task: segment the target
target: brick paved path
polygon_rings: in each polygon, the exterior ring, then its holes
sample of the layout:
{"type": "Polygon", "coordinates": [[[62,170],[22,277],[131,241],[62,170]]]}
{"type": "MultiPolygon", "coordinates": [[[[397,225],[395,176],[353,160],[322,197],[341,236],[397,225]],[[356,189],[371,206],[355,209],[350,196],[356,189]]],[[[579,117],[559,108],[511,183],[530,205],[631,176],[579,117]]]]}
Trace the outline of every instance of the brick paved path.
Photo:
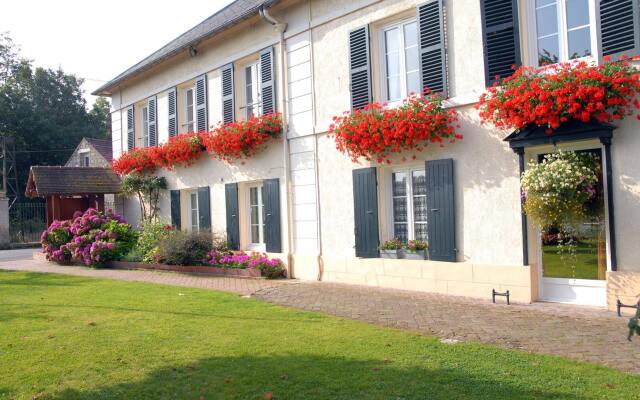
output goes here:
{"type": "Polygon", "coordinates": [[[361,320],[380,325],[410,330],[444,339],[454,339],[464,341],[475,341],[540,353],[553,354],[584,361],[598,363],[622,370],[640,373],[640,337],[630,343],[626,339],[628,317],[619,318],[615,314],[601,309],[546,303],[537,303],[530,305],[513,305],[509,306],[466,298],[387,289],[327,283],[304,283],[300,284],[266,288],[252,295],[268,302],[307,310],[318,311],[342,317],[361,320]]]}
{"type": "Polygon", "coordinates": [[[215,290],[236,293],[243,295],[248,295],[264,288],[289,284],[292,281],[256,279],[210,276],[168,272],[138,270],[94,269],[78,266],[61,266],[38,260],[21,260],[15,261],[0,262],[0,269],[7,270],[36,272],[53,273],[130,281],[146,282],[215,290]]]}

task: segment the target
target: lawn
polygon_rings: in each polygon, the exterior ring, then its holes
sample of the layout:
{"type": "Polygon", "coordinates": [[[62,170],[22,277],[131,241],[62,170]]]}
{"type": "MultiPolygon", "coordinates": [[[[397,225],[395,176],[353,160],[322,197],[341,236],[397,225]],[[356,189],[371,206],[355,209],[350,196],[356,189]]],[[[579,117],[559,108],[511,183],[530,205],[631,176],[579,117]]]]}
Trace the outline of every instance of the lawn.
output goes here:
{"type": "Polygon", "coordinates": [[[0,272],[0,399],[263,399],[271,396],[275,399],[636,399],[640,389],[640,377],[621,373],[604,367],[477,344],[440,344],[437,339],[309,312],[296,311],[225,293],[158,285],[30,273],[0,272]]]}

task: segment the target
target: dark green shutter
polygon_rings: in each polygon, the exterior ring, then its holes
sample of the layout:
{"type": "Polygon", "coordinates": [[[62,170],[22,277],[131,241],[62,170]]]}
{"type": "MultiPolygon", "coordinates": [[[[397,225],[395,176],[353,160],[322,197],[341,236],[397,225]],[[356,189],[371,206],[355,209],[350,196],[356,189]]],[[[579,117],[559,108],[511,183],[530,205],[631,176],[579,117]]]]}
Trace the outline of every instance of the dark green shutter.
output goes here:
{"type": "Polygon", "coordinates": [[[204,187],[199,187],[197,197],[198,195],[198,205],[199,227],[199,231],[211,231],[211,218],[210,195],[210,189],[208,185],[204,187]]]}
{"type": "Polygon", "coordinates": [[[518,22],[518,11],[517,0],[481,0],[481,9],[483,28],[485,79],[486,86],[492,85],[495,80],[496,76],[505,77],[509,76],[513,73],[512,66],[521,64],[520,51],[520,44],[518,22]]]}
{"type": "Polygon", "coordinates": [[[157,146],[157,100],[156,96],[153,96],[148,99],[148,114],[147,112],[148,120],[148,134],[149,136],[148,141],[149,147],[153,147],[157,146]]]}
{"type": "Polygon", "coordinates": [[[349,32],[349,61],[350,81],[351,105],[352,111],[363,108],[372,101],[371,75],[370,58],[369,35],[368,26],[364,26],[349,32]]]}
{"type": "Polygon", "coordinates": [[[206,74],[196,78],[195,87],[195,95],[196,131],[200,132],[208,130],[207,95],[207,83],[206,74]]]}
{"type": "Polygon", "coordinates": [[[177,93],[176,88],[173,88],[168,91],[167,97],[168,99],[168,133],[169,137],[176,136],[178,132],[177,109],[177,93]]]}
{"type": "Polygon", "coordinates": [[[264,181],[263,184],[264,222],[264,231],[266,250],[267,252],[282,253],[281,234],[280,196],[280,190],[279,179],[269,179],[264,181]]]}
{"type": "Polygon", "coordinates": [[[180,230],[181,228],[181,215],[180,194],[180,190],[171,190],[170,193],[171,222],[171,224],[175,229],[180,230]]]}
{"type": "Polygon", "coordinates": [[[366,258],[374,258],[379,256],[378,210],[376,167],[371,167],[353,170],[354,221],[355,244],[356,256],[366,258]]]}
{"type": "Polygon", "coordinates": [[[234,250],[239,250],[240,246],[239,216],[238,201],[238,187],[237,183],[230,183],[225,185],[226,218],[227,240],[229,249],[234,250]]]}
{"type": "Polygon", "coordinates": [[[429,259],[437,261],[456,261],[455,232],[454,176],[452,159],[426,161],[427,204],[428,206],[427,217],[428,227],[429,259]]]}
{"type": "Polygon", "coordinates": [[[235,121],[235,113],[234,90],[234,68],[232,63],[221,68],[221,77],[222,109],[222,123],[229,123],[235,121]]]}
{"type": "Polygon", "coordinates": [[[126,111],[127,115],[127,150],[132,150],[135,146],[135,125],[134,110],[134,106],[129,106],[126,111]]]}
{"type": "Polygon", "coordinates": [[[640,7],[637,0],[600,0],[600,9],[601,41],[603,56],[611,56],[616,58],[624,54],[630,57],[634,55],[638,54],[640,46],[639,17],[640,7]]]}
{"type": "Polygon", "coordinates": [[[420,69],[422,85],[423,90],[428,89],[434,92],[447,92],[447,76],[444,25],[444,16],[442,0],[430,0],[419,6],[417,10],[419,30],[420,60],[420,69]]]}
{"type": "Polygon", "coordinates": [[[262,114],[265,115],[271,114],[276,112],[275,82],[273,56],[273,47],[266,48],[260,52],[260,63],[261,69],[260,74],[261,88],[262,114]]]}

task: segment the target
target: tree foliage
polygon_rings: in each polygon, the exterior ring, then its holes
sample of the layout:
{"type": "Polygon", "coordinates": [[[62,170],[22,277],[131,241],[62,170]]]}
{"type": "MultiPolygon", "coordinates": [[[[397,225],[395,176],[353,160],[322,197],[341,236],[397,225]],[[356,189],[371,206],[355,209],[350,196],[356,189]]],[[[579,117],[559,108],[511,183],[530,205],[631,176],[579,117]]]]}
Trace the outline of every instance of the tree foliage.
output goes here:
{"type": "Polygon", "coordinates": [[[25,184],[30,165],[60,165],[65,163],[82,137],[108,137],[109,129],[109,105],[107,99],[100,99],[89,112],[81,87],[83,80],[72,74],[65,73],[61,68],[53,69],[34,67],[32,61],[20,56],[19,48],[15,45],[7,33],[0,33],[0,134],[15,137],[18,179],[20,186],[25,184]]]}
{"type": "Polygon", "coordinates": [[[124,177],[121,182],[122,194],[127,197],[137,197],[140,207],[141,217],[143,222],[151,222],[157,220],[159,207],[158,205],[160,190],[166,189],[166,181],[164,177],[160,177],[149,175],[144,175],[133,172],[124,177]]]}

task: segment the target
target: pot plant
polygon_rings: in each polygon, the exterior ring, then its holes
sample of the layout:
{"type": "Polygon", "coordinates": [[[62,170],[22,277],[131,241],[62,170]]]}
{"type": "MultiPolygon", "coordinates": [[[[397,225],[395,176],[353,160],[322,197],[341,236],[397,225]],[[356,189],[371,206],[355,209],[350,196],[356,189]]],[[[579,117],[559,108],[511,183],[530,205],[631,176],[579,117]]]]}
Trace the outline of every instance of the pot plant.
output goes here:
{"type": "Polygon", "coordinates": [[[420,240],[410,240],[407,245],[405,254],[404,258],[408,259],[417,260],[427,260],[427,251],[428,245],[426,241],[420,240]]]}
{"type": "Polygon", "coordinates": [[[394,238],[385,242],[380,248],[381,252],[381,257],[385,259],[402,259],[405,257],[404,244],[399,240],[394,238]]]}

